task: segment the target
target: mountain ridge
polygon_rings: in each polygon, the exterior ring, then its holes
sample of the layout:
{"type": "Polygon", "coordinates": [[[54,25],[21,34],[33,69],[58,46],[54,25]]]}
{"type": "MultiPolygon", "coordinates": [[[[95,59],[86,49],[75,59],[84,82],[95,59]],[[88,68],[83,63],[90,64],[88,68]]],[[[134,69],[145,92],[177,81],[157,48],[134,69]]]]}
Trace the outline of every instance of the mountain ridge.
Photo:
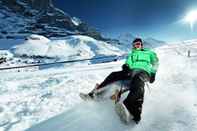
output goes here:
{"type": "Polygon", "coordinates": [[[75,17],[71,17],[70,15],[55,7],[54,8],[53,1],[51,0],[8,0],[10,1],[4,0],[0,0],[1,5],[0,6],[0,20],[4,23],[0,27],[1,32],[0,33],[0,38],[4,37],[9,38],[15,37],[16,36],[20,37],[21,36],[26,36],[30,34],[36,34],[43,35],[47,37],[62,37],[75,34],[86,35],[87,35],[96,39],[100,40],[104,40],[104,39],[98,31],[94,28],[90,26],[86,23],[81,21],[81,19],[79,23],[79,19],[75,17]],[[12,29],[17,27],[17,31],[12,29]],[[9,27],[13,30],[10,30],[6,27],[9,27]]]}

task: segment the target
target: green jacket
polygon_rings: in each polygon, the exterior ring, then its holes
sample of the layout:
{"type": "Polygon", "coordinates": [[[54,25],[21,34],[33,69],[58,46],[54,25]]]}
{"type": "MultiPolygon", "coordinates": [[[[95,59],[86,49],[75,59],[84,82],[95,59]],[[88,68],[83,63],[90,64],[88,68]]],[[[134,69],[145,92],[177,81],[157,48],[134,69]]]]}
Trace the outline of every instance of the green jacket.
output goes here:
{"type": "Polygon", "coordinates": [[[149,49],[137,49],[133,48],[131,52],[129,52],[128,57],[125,63],[126,64],[128,65],[130,69],[141,69],[145,71],[150,75],[152,74],[150,73],[156,73],[158,68],[159,62],[158,58],[155,52],[154,52],[149,49]]]}

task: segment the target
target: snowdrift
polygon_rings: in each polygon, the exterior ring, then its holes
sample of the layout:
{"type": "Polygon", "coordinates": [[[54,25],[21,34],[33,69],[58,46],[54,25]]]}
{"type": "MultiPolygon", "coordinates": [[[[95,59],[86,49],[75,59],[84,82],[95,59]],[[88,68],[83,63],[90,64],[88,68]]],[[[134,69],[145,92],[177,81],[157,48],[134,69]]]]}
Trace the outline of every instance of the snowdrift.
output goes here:
{"type": "Polygon", "coordinates": [[[30,35],[25,42],[19,45],[17,45],[11,49],[16,56],[25,56],[23,55],[28,56],[45,56],[48,49],[48,44],[50,41],[49,39],[43,36],[37,35],[33,35],[35,34],[31,35],[30,35]]]}
{"type": "Polygon", "coordinates": [[[99,102],[95,102],[91,101],[87,102],[84,102],[76,106],[70,110],[59,115],[35,126],[27,130],[28,131],[55,131],[53,130],[60,131],[112,131],[113,129],[118,130],[122,130],[134,128],[135,124],[133,123],[130,125],[126,125],[120,122],[120,121],[114,110],[114,105],[112,101],[108,100],[107,101],[99,102]]]}
{"type": "MultiPolygon", "coordinates": [[[[120,86],[127,86],[128,82],[129,81],[120,81],[109,85],[105,87],[105,89],[103,93],[102,94],[102,99],[100,96],[97,100],[93,101],[84,101],[79,104],[75,105],[74,107],[67,111],[61,114],[41,123],[36,125],[31,128],[27,129],[27,131],[55,131],[53,130],[62,131],[89,131],[114,130],[122,130],[134,128],[136,124],[132,121],[129,125],[125,125],[125,124],[121,122],[119,118],[115,112],[115,102],[109,99],[111,95],[115,90],[120,88],[120,86]]],[[[126,97],[126,93],[122,98],[121,100],[126,97]]]]}
{"type": "Polygon", "coordinates": [[[27,57],[38,56],[44,57],[57,58],[66,60],[70,59],[87,58],[91,58],[96,56],[113,55],[119,55],[120,53],[124,53],[117,48],[108,44],[105,42],[96,40],[93,38],[87,36],[77,35],[69,36],[64,39],[66,40],[50,40],[47,38],[43,36],[37,35],[31,35],[25,42],[21,44],[16,46],[11,49],[16,56],[29,56],[27,57]]]}

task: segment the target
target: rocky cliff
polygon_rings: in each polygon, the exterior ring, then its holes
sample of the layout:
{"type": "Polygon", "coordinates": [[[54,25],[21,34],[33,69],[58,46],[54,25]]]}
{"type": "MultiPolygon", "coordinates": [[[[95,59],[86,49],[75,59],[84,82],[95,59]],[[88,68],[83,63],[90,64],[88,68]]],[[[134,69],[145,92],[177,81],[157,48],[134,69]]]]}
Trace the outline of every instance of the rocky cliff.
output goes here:
{"type": "Polygon", "coordinates": [[[53,1],[51,0],[0,0],[0,18],[1,22],[0,29],[0,38],[5,37],[9,38],[16,37],[21,37],[25,36],[29,34],[38,34],[43,35],[47,37],[62,37],[73,34],[78,34],[87,35],[92,37],[96,39],[103,40],[103,38],[99,32],[95,29],[91,27],[86,23],[82,21],[75,17],[71,17],[70,15],[55,7],[54,8],[53,1]]]}

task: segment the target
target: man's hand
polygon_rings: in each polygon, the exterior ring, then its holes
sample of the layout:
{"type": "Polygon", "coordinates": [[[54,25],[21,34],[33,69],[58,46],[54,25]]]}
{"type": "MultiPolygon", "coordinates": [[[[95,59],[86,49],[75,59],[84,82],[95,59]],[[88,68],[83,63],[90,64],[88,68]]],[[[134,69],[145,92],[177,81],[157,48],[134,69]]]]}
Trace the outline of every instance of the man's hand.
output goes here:
{"type": "Polygon", "coordinates": [[[128,65],[127,64],[123,64],[122,66],[122,70],[126,72],[129,72],[130,69],[128,65]]]}
{"type": "Polygon", "coordinates": [[[155,80],[156,73],[151,73],[150,82],[151,83],[153,83],[155,80]]]}

